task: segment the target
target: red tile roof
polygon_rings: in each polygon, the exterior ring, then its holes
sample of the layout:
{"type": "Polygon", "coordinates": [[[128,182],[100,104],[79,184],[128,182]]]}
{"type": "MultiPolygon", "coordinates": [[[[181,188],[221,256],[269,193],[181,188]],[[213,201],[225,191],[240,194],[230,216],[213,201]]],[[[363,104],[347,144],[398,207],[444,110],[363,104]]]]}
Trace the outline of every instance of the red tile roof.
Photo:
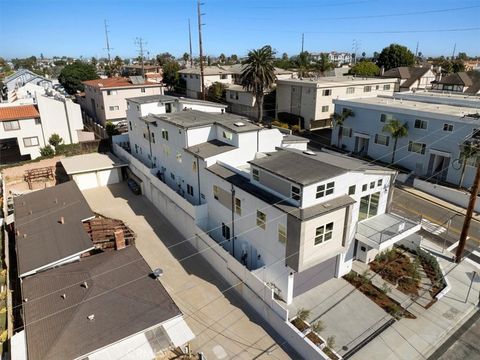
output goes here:
{"type": "Polygon", "coordinates": [[[34,105],[26,105],[24,106],[18,106],[0,107],[0,121],[4,121],[17,120],[26,119],[39,118],[40,115],[37,109],[34,105]]]}
{"type": "Polygon", "coordinates": [[[114,77],[116,78],[99,79],[93,80],[83,81],[83,84],[94,87],[99,88],[106,88],[129,87],[133,87],[154,86],[158,86],[161,84],[155,83],[145,82],[144,84],[140,84],[134,85],[128,78],[120,77],[114,77]]]}

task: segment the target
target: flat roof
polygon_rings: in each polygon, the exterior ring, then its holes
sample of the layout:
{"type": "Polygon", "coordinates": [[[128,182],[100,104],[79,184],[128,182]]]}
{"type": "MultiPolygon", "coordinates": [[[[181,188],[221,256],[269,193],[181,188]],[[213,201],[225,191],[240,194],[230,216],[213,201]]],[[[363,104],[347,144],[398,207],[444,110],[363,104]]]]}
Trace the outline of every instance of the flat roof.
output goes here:
{"type": "Polygon", "coordinates": [[[65,170],[68,175],[102,170],[112,169],[114,168],[128,166],[128,164],[122,161],[114,155],[110,153],[89,153],[91,154],[86,154],[69,157],[60,160],[65,170]]]}
{"type": "Polygon", "coordinates": [[[216,139],[210,141],[192,146],[184,149],[187,151],[200,158],[204,159],[224,153],[236,149],[236,147],[216,139]]]}
{"type": "Polygon", "coordinates": [[[147,95],[149,96],[145,96],[126,98],[126,100],[134,103],[141,104],[160,102],[173,102],[178,98],[174,96],[164,95],[147,95]]]}
{"type": "Polygon", "coordinates": [[[180,315],[180,311],[160,282],[149,275],[152,271],[135,247],[131,246],[124,249],[97,254],[63,266],[40,273],[25,279],[22,284],[22,296],[29,299],[23,303],[25,318],[26,337],[29,360],[53,360],[82,358],[90,353],[156,326],[180,315]],[[90,315],[94,316],[94,320],[88,320],[90,315]],[[83,282],[87,282],[87,287],[83,286],[83,282]]]}
{"type": "Polygon", "coordinates": [[[120,77],[112,77],[114,78],[99,79],[83,81],[82,83],[88,86],[91,86],[99,89],[116,88],[126,88],[130,87],[134,88],[151,87],[162,87],[164,84],[158,83],[145,81],[144,83],[138,84],[133,84],[130,78],[120,77]]]}
{"type": "Polygon", "coordinates": [[[14,198],[15,227],[18,232],[16,239],[16,247],[18,263],[18,272],[20,276],[82,253],[88,251],[93,248],[92,241],[83,228],[82,221],[94,216],[94,214],[74,181],[69,181],[65,183],[19,196],[14,198]],[[60,221],[63,216],[63,225],[60,221]]]}
{"type": "Polygon", "coordinates": [[[381,84],[388,83],[392,83],[398,81],[394,78],[365,78],[349,76],[332,76],[328,77],[307,78],[291,79],[281,79],[277,80],[277,84],[289,84],[314,85],[318,87],[341,87],[359,85],[381,84]]]}
{"type": "MultiPolygon", "coordinates": [[[[357,105],[368,108],[378,109],[402,112],[413,111],[416,113],[423,113],[429,115],[434,114],[461,118],[468,114],[480,112],[480,105],[476,108],[464,106],[451,105],[437,102],[438,103],[429,103],[424,101],[420,101],[396,99],[393,97],[383,97],[378,97],[360,98],[352,99],[334,100],[334,104],[351,105],[357,105]]],[[[402,95],[397,95],[395,96],[399,97],[402,95]]]]}

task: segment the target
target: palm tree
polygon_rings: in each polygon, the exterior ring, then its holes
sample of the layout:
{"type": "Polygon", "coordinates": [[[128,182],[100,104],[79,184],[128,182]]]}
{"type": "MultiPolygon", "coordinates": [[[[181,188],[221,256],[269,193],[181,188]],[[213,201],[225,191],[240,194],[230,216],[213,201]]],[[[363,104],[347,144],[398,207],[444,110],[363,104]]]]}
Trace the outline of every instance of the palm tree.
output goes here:
{"type": "Polygon", "coordinates": [[[395,154],[397,146],[397,142],[399,138],[406,137],[408,134],[408,124],[406,121],[403,125],[399,120],[395,119],[392,119],[384,126],[382,131],[389,133],[394,140],[394,146],[393,148],[391,164],[395,163],[394,162],[395,154]]]}
{"type": "Polygon", "coordinates": [[[341,113],[334,113],[333,115],[333,119],[334,127],[338,127],[337,146],[339,148],[341,148],[341,141],[342,137],[343,125],[345,121],[348,117],[353,117],[355,116],[352,110],[345,107],[341,113]]]}
{"type": "Polygon", "coordinates": [[[256,99],[257,111],[257,121],[261,122],[263,118],[263,104],[265,91],[272,87],[275,81],[275,73],[274,62],[275,58],[271,46],[266,45],[259,49],[251,50],[248,54],[248,58],[241,64],[245,65],[240,77],[241,86],[248,91],[252,92],[256,99]]]}
{"type": "Polygon", "coordinates": [[[465,174],[466,166],[469,159],[477,156],[478,154],[478,150],[476,146],[475,146],[470,142],[465,142],[459,147],[461,147],[460,154],[460,158],[462,166],[461,169],[461,174],[459,183],[459,187],[460,189],[463,185],[464,178],[465,174]]]}
{"type": "Polygon", "coordinates": [[[315,69],[319,72],[321,76],[324,76],[324,73],[334,68],[334,64],[330,61],[329,56],[327,53],[322,53],[320,54],[320,58],[315,64],[315,69]]]}
{"type": "Polygon", "coordinates": [[[310,75],[311,63],[311,58],[310,54],[306,51],[304,51],[299,54],[295,59],[295,65],[297,68],[297,73],[299,77],[307,77],[310,75]]]}

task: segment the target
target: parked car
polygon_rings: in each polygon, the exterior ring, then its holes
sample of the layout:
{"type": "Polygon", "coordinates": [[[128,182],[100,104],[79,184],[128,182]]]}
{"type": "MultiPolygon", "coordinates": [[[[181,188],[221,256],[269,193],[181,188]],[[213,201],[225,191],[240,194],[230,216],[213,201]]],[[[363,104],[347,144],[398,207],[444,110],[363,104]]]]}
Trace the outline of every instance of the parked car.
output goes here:
{"type": "Polygon", "coordinates": [[[131,191],[136,195],[140,195],[141,193],[141,189],[138,183],[134,180],[130,178],[129,180],[128,178],[127,184],[131,191]]]}

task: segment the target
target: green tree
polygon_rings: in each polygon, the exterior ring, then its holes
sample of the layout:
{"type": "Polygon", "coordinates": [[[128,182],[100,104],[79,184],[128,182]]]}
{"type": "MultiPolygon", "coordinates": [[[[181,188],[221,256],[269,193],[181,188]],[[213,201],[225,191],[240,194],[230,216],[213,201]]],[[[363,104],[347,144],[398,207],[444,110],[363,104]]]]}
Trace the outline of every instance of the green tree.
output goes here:
{"type": "Polygon", "coordinates": [[[361,76],[376,76],[380,73],[380,68],[374,63],[370,61],[361,61],[353,66],[350,70],[349,73],[354,75],[361,76]]]}
{"type": "Polygon", "coordinates": [[[341,113],[334,113],[332,118],[333,122],[334,128],[337,128],[338,133],[337,138],[337,148],[341,148],[342,133],[343,129],[343,125],[347,118],[355,116],[352,110],[345,107],[341,113]]]}
{"type": "Polygon", "coordinates": [[[385,48],[381,52],[378,57],[377,64],[379,67],[383,67],[387,70],[397,67],[406,66],[410,66],[414,65],[415,59],[414,55],[407,47],[397,44],[392,44],[385,48]]]}
{"type": "Polygon", "coordinates": [[[95,69],[98,63],[98,60],[94,57],[92,57],[90,61],[90,62],[92,65],[93,67],[94,65],[95,69]]]}
{"type": "Polygon", "coordinates": [[[55,155],[55,151],[50,145],[46,145],[46,146],[39,149],[41,157],[52,157],[55,155]]]}
{"type": "Polygon", "coordinates": [[[236,63],[238,62],[238,56],[236,54],[232,54],[230,57],[230,61],[235,64],[236,63]]]}
{"type": "Polygon", "coordinates": [[[190,57],[190,55],[186,52],[185,52],[182,57],[183,60],[185,64],[189,61],[190,57]]]}
{"type": "Polygon", "coordinates": [[[282,58],[281,59],[285,61],[288,61],[289,59],[289,57],[287,53],[285,51],[282,55],[282,58]]]}
{"type": "Polygon", "coordinates": [[[210,86],[208,87],[206,96],[208,101],[224,103],[226,102],[226,90],[227,86],[224,84],[219,82],[215,82],[210,86]]]}
{"type": "Polygon", "coordinates": [[[324,76],[325,72],[329,71],[335,67],[335,65],[330,61],[329,56],[327,53],[320,53],[320,58],[314,65],[315,70],[319,72],[321,76],[324,76]]]}
{"type": "Polygon", "coordinates": [[[119,134],[119,132],[115,125],[110,121],[107,121],[105,125],[105,130],[108,136],[111,138],[111,137],[119,134]]]}
{"type": "Polygon", "coordinates": [[[266,45],[259,49],[251,50],[248,54],[248,58],[242,63],[245,65],[240,77],[241,85],[248,91],[252,92],[255,96],[257,109],[257,121],[260,122],[263,120],[263,104],[265,91],[269,90],[275,82],[274,63],[274,53],[270,46],[266,45]]]}
{"type": "Polygon", "coordinates": [[[218,58],[219,62],[222,64],[226,62],[226,58],[225,54],[221,53],[218,58]]]}
{"type": "Polygon", "coordinates": [[[118,56],[115,56],[115,57],[111,63],[106,66],[105,65],[105,70],[108,77],[111,77],[120,75],[123,64],[123,60],[118,56]]]}
{"type": "Polygon", "coordinates": [[[77,61],[72,64],[67,65],[63,68],[59,76],[59,82],[65,89],[69,94],[74,94],[78,91],[84,91],[84,86],[81,81],[98,79],[99,78],[94,67],[91,65],[78,61],[77,61]]]}
{"type": "Polygon", "coordinates": [[[175,57],[169,53],[168,52],[164,52],[166,53],[163,53],[156,55],[156,60],[158,65],[163,67],[166,63],[173,61],[175,61],[175,57]]]}
{"type": "Polygon", "coordinates": [[[301,77],[308,77],[310,73],[311,67],[312,69],[311,62],[311,56],[307,51],[303,51],[299,55],[295,57],[294,62],[295,67],[296,65],[298,76],[301,77]]]}
{"type": "Polygon", "coordinates": [[[63,142],[62,136],[61,138],[60,135],[56,133],[53,133],[50,137],[48,141],[51,146],[56,147],[63,142]]]}
{"type": "Polygon", "coordinates": [[[392,119],[384,126],[382,131],[386,132],[390,134],[394,141],[391,163],[392,165],[394,162],[397,145],[398,139],[404,137],[408,136],[408,124],[406,121],[403,125],[399,120],[395,119],[392,119]]]}
{"type": "Polygon", "coordinates": [[[470,142],[464,142],[460,147],[460,155],[461,169],[461,173],[458,187],[461,188],[463,185],[466,167],[468,160],[472,158],[477,157],[479,152],[478,151],[477,146],[474,145],[470,142]]]}
{"type": "Polygon", "coordinates": [[[462,60],[468,60],[468,54],[467,56],[466,52],[459,52],[457,56],[457,59],[462,60]]]}
{"type": "Polygon", "coordinates": [[[178,84],[179,80],[179,75],[178,71],[180,70],[180,65],[175,61],[169,61],[165,63],[164,63],[162,68],[163,72],[163,82],[170,90],[174,88],[178,84]]]}

